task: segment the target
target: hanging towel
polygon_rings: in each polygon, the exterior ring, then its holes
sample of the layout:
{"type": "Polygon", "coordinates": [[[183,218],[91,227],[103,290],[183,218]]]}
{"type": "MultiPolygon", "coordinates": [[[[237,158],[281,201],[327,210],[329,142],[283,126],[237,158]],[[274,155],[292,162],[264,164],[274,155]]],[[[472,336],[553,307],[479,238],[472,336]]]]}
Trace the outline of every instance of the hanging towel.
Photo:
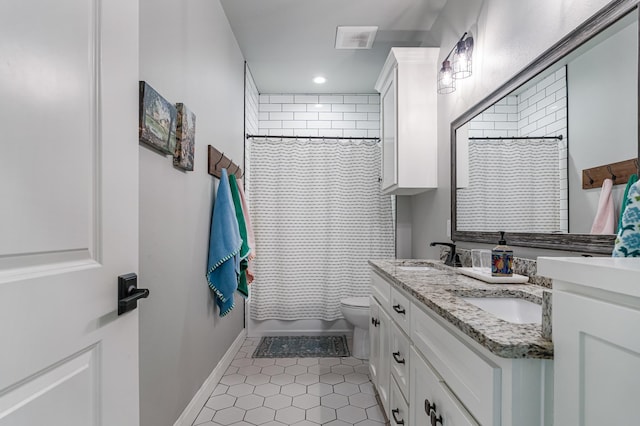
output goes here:
{"type": "Polygon", "coordinates": [[[250,214],[248,205],[244,191],[242,180],[237,182],[243,209],[243,213],[244,215],[247,232],[248,241],[246,242],[249,244],[250,252],[248,258],[247,257],[248,263],[247,268],[245,272],[248,284],[252,283],[254,279],[253,261],[256,255],[255,252],[255,238],[250,218],[250,214]]]}
{"type": "Polygon", "coordinates": [[[238,279],[238,290],[244,297],[248,297],[248,285],[246,271],[248,264],[248,258],[250,251],[248,243],[246,224],[243,212],[241,199],[237,183],[236,176],[232,174],[229,179],[230,188],[240,235],[242,242],[240,253],[240,271],[238,279]]]}
{"type": "Polygon", "coordinates": [[[633,184],[634,184],[638,181],[638,177],[636,174],[632,174],[629,178],[622,198],[618,224],[618,230],[622,228],[622,219],[625,209],[627,202],[629,191],[633,184]]]}
{"type": "Polygon", "coordinates": [[[206,276],[209,285],[216,294],[216,302],[220,310],[220,316],[224,316],[234,308],[234,294],[237,287],[239,271],[240,253],[242,241],[240,236],[226,168],[222,169],[213,211],[211,223],[207,272],[206,276]]]}
{"type": "Polygon", "coordinates": [[[640,257],[640,181],[636,181],[629,189],[626,206],[622,218],[622,225],[618,231],[612,256],[615,257],[640,257]]]}
{"type": "Polygon", "coordinates": [[[615,216],[612,194],[613,182],[610,178],[603,181],[602,189],[595,218],[591,230],[591,234],[614,234],[615,216]]]}

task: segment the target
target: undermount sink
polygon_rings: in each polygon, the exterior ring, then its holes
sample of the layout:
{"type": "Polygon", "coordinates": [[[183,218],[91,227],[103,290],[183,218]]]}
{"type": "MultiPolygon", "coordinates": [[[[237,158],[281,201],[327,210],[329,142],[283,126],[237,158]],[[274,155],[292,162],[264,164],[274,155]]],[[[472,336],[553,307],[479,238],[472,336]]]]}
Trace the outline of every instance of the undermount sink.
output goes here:
{"type": "Polygon", "coordinates": [[[462,297],[463,300],[505,321],[518,324],[528,324],[530,323],[541,324],[542,320],[542,309],[541,305],[519,298],[509,297],[462,297]]]}

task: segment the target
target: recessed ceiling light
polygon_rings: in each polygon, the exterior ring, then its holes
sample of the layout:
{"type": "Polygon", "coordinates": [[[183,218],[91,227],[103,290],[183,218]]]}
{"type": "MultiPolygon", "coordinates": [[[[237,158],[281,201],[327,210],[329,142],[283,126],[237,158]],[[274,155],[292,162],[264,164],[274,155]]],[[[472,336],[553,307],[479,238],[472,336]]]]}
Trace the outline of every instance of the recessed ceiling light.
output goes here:
{"type": "Polygon", "coordinates": [[[314,83],[319,84],[324,84],[326,82],[326,78],[321,76],[318,76],[313,79],[313,81],[314,83]]]}

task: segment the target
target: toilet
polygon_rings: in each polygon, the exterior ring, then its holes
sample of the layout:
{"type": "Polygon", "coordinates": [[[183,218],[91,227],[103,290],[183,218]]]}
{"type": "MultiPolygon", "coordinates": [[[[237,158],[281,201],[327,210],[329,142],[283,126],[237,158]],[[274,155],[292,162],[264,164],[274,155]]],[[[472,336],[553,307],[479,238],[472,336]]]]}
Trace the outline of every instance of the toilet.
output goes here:
{"type": "Polygon", "coordinates": [[[353,343],[353,351],[352,356],[359,359],[368,359],[369,355],[369,297],[353,297],[341,299],[341,310],[344,317],[348,322],[354,326],[353,343]]]}

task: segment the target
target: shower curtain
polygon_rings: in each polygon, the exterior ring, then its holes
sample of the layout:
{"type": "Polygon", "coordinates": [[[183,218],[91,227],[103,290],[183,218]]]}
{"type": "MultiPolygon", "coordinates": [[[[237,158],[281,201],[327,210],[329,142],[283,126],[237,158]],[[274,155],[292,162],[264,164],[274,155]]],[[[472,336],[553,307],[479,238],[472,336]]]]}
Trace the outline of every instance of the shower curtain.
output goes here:
{"type": "Polygon", "coordinates": [[[457,190],[457,225],[459,229],[491,232],[499,230],[518,232],[557,232],[561,229],[560,198],[560,152],[558,140],[533,139],[535,140],[469,140],[469,187],[457,190]]]}
{"type": "Polygon", "coordinates": [[[392,217],[392,197],[380,193],[381,148],[378,142],[331,140],[250,140],[248,142],[250,164],[247,170],[247,184],[256,242],[255,280],[252,286],[251,317],[256,320],[276,319],[283,320],[313,319],[334,320],[341,318],[340,298],[369,295],[370,277],[367,259],[394,257],[394,225],[392,217]]]}

